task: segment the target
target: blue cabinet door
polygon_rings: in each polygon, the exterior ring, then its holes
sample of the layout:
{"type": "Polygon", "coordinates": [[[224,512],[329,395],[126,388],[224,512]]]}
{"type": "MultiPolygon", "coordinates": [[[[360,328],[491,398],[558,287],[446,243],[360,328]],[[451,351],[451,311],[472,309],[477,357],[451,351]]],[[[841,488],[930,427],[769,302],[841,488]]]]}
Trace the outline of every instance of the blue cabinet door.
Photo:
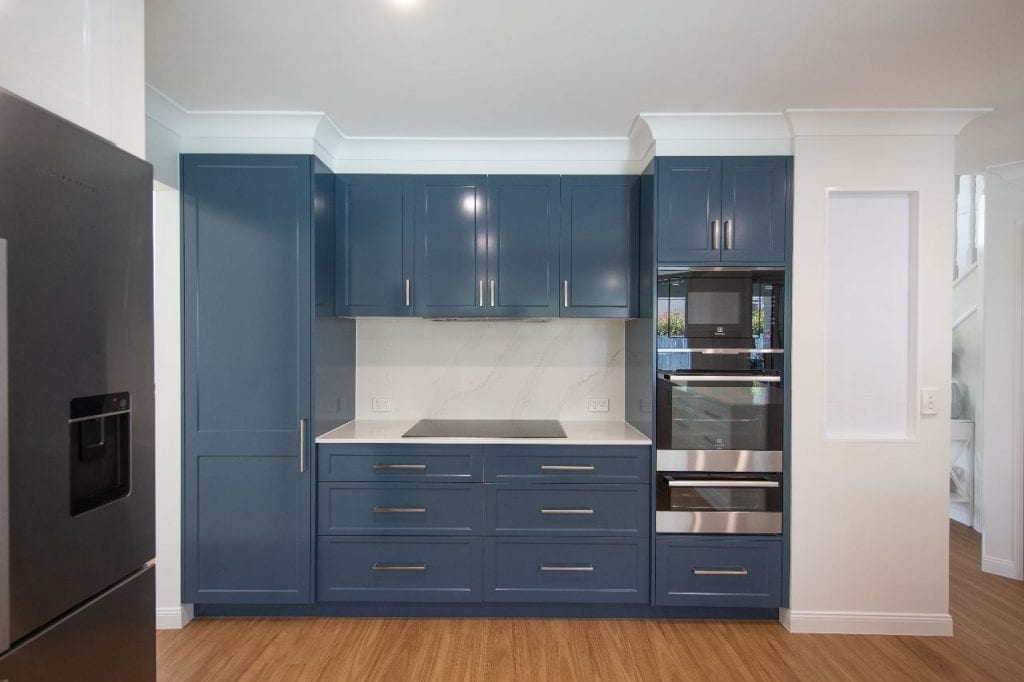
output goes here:
{"type": "Polygon", "coordinates": [[[666,157],[657,159],[657,261],[662,262],[720,262],[723,231],[721,219],[722,189],[722,159],[715,157],[666,157]]]}
{"type": "Polygon", "coordinates": [[[722,261],[742,263],[784,263],[786,254],[785,245],[788,177],[786,157],[728,157],[722,160],[722,261]]]}
{"type": "Polygon", "coordinates": [[[637,306],[637,269],[639,222],[639,182],[636,176],[563,176],[561,185],[560,294],[560,317],[635,317],[637,306]]]}
{"type": "Polygon", "coordinates": [[[418,316],[484,316],[490,314],[485,304],[487,300],[486,251],[487,230],[486,217],[486,194],[487,180],[485,176],[438,176],[416,176],[415,183],[415,260],[416,282],[415,310],[418,316]]]}
{"type": "Polygon", "coordinates": [[[311,594],[311,467],[300,468],[300,448],[310,454],[311,438],[300,444],[300,420],[309,420],[311,409],[311,330],[313,311],[312,203],[313,158],[306,156],[190,155],[182,157],[183,280],[184,559],[184,600],[197,603],[270,602],[308,602],[311,594]]]}
{"type": "Polygon", "coordinates": [[[338,262],[346,266],[338,269],[337,292],[337,313],[341,315],[364,316],[404,316],[413,314],[414,286],[413,181],[411,176],[373,175],[338,175],[336,191],[338,243],[338,262]]]}
{"type": "Polygon", "coordinates": [[[490,176],[488,180],[487,279],[486,301],[489,315],[501,316],[550,317],[558,315],[558,259],[560,178],[556,176],[490,176]]]}

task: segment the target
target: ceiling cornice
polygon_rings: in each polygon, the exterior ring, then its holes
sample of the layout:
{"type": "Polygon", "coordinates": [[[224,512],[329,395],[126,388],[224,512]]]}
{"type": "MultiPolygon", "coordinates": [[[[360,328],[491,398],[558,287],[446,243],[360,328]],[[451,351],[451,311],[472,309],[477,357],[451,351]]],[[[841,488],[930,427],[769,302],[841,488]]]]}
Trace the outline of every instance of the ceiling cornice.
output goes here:
{"type": "Polygon", "coordinates": [[[985,173],[996,175],[1005,180],[1011,181],[1015,181],[1024,179],[1024,161],[1013,162],[1000,164],[989,166],[985,168],[985,173]]]}
{"type": "Polygon", "coordinates": [[[849,109],[786,109],[785,115],[789,122],[793,136],[955,136],[971,121],[980,116],[991,112],[992,108],[853,108],[849,109]]]}
{"type": "Polygon", "coordinates": [[[653,156],[694,155],[791,155],[794,135],[955,135],[971,120],[991,109],[792,109],[785,112],[641,113],[635,117],[625,137],[370,137],[345,135],[326,113],[283,111],[189,111],[155,88],[147,84],[146,116],[180,136],[182,153],[289,153],[316,154],[336,172],[457,173],[461,172],[598,174],[605,173],[639,173],[653,156]]]}

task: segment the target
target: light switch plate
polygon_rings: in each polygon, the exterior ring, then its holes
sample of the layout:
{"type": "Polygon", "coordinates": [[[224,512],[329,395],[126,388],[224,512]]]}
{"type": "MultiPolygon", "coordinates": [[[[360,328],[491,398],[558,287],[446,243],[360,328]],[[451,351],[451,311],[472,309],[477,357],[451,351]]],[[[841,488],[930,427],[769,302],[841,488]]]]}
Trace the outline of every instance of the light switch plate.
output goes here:
{"type": "Polygon", "coordinates": [[[609,399],[605,398],[592,398],[588,400],[588,410],[591,412],[609,412],[609,399]]]}
{"type": "Polygon", "coordinates": [[[938,390],[933,388],[921,388],[921,408],[920,410],[922,415],[937,415],[937,408],[938,390]]]}
{"type": "Polygon", "coordinates": [[[372,412],[392,412],[392,403],[390,398],[373,398],[371,408],[372,412]]]}

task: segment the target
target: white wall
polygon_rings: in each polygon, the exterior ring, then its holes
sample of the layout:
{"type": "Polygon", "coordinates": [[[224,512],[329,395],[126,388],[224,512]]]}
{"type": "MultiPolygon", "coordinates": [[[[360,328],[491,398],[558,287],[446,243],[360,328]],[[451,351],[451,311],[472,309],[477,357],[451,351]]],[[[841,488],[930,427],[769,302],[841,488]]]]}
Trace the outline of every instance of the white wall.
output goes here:
{"type": "MultiPolygon", "coordinates": [[[[795,128],[795,189],[793,263],[792,404],[792,464],[791,603],[782,620],[793,631],[863,632],[914,634],[952,634],[948,602],[948,526],[949,394],[951,339],[950,283],[952,274],[954,141],[953,135],[842,135],[837,133],[803,134],[795,128]],[[845,363],[843,357],[826,357],[826,222],[828,195],[829,189],[917,192],[917,319],[912,321],[911,361],[921,386],[938,388],[938,415],[918,417],[913,409],[910,439],[879,442],[850,442],[825,439],[824,409],[828,363],[845,363]]],[[[835,126],[823,125],[818,130],[832,131],[835,126]]]]}
{"type": "Polygon", "coordinates": [[[4,0],[0,5],[0,86],[112,141],[140,158],[145,154],[144,0],[4,0]]]}
{"type": "Polygon", "coordinates": [[[356,417],[360,419],[483,418],[563,419],[567,420],[624,419],[624,324],[623,320],[555,319],[548,321],[438,321],[419,319],[361,319],[356,323],[356,417]],[[372,413],[371,402],[373,397],[390,398],[393,412],[372,413]],[[609,398],[609,412],[588,412],[588,398],[609,398]]]}
{"type": "Polygon", "coordinates": [[[1021,345],[1022,267],[1024,243],[1024,177],[1012,181],[991,173],[986,176],[986,216],[983,297],[984,321],[984,411],[981,435],[983,454],[983,504],[984,530],[982,550],[982,569],[993,573],[1019,579],[1024,578],[1022,554],[1024,527],[1022,520],[1021,490],[1024,485],[1023,451],[1021,423],[1024,406],[1021,384],[1021,345]]]}

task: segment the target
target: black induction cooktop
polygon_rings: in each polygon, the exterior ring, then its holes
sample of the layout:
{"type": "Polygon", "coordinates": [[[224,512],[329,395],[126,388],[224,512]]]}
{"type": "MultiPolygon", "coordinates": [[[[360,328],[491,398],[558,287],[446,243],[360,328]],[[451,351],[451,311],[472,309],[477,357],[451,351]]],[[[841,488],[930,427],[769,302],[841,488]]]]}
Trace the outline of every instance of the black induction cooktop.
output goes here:
{"type": "Polygon", "coordinates": [[[566,438],[565,432],[557,420],[502,420],[422,419],[402,435],[405,438],[566,438]]]}

